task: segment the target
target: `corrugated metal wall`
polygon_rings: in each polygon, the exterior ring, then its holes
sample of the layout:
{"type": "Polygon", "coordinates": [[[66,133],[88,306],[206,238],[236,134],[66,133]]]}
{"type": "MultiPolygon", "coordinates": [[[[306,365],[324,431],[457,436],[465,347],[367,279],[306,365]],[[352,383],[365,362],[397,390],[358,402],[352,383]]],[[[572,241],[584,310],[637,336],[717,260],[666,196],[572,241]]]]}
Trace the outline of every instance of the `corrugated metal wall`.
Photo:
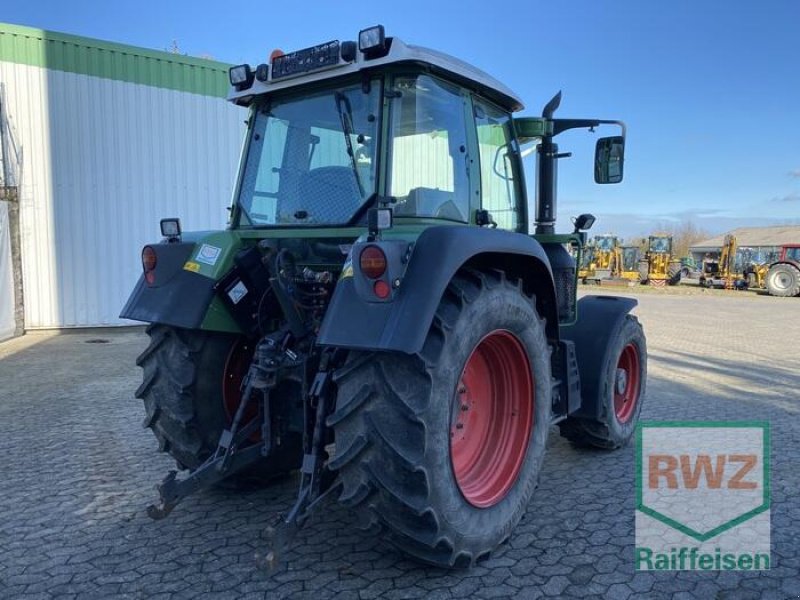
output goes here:
{"type": "MultiPolygon", "coordinates": [[[[224,227],[243,133],[245,113],[216,96],[139,83],[143,69],[136,62],[110,61],[128,69],[139,68],[140,73],[123,73],[114,79],[8,61],[8,52],[0,55],[0,78],[10,133],[20,150],[21,184],[19,190],[26,328],[85,326],[121,324],[117,316],[141,271],[139,254],[142,244],[159,239],[158,219],[168,216],[180,216],[185,230],[218,229],[224,227]]],[[[114,50],[94,47],[93,55],[114,50]]],[[[140,62],[158,59],[142,57],[140,62]]],[[[197,68],[187,63],[186,70],[197,68]]]]}

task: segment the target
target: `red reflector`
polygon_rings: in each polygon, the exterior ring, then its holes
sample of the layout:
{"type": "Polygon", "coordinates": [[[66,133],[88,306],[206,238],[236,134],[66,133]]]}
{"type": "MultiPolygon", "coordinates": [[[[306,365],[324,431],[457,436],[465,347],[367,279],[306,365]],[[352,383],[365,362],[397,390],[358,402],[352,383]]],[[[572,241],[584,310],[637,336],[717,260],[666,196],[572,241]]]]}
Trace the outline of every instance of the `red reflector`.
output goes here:
{"type": "Polygon", "coordinates": [[[157,262],[157,258],[156,254],[154,250],[151,246],[145,246],[142,251],[142,265],[145,272],[152,271],[156,266],[157,262]]]}
{"type": "Polygon", "coordinates": [[[360,269],[368,278],[376,279],[385,273],[387,264],[384,252],[377,246],[368,246],[362,250],[360,257],[360,269]]]}
{"type": "Polygon", "coordinates": [[[385,299],[389,297],[391,290],[389,284],[383,280],[379,280],[375,282],[373,289],[376,296],[381,299],[385,299]]]}

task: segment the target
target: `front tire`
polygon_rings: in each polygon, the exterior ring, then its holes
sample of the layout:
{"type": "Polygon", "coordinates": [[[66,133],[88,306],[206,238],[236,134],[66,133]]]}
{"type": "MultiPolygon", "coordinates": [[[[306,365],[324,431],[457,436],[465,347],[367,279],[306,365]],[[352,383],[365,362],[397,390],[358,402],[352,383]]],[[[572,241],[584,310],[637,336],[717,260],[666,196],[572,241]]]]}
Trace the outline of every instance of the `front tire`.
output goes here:
{"type": "Polygon", "coordinates": [[[645,393],[647,372],[647,352],[645,336],[641,325],[633,315],[626,315],[620,326],[612,335],[608,341],[609,347],[601,373],[605,374],[601,382],[600,396],[602,403],[600,407],[600,416],[598,420],[572,417],[559,423],[561,435],[579,446],[591,446],[608,449],[615,449],[628,444],[635,432],[641,411],[645,393]]]}
{"type": "Polygon", "coordinates": [[[417,356],[394,353],[354,353],[336,376],[338,394],[336,410],[328,420],[335,430],[336,454],[329,465],[338,471],[342,486],[340,501],[358,512],[363,527],[380,527],[391,544],[420,561],[442,567],[467,567],[487,556],[508,537],[524,513],[538,481],[550,421],[551,389],[550,348],[533,300],[501,273],[460,272],[447,288],[422,351],[417,356]]]}

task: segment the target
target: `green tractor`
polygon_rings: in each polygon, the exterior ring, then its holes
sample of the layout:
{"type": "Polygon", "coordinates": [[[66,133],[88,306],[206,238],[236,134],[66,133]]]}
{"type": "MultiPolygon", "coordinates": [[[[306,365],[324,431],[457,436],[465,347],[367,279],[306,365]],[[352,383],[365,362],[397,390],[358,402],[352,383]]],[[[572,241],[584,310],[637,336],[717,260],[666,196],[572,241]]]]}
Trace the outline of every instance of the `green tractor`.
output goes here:
{"type": "Polygon", "coordinates": [[[170,472],[159,487],[160,501],[147,509],[152,518],[164,518],[185,496],[229,478],[279,475],[299,470],[298,500],[277,526],[272,558],[314,511],[334,500],[355,511],[364,527],[378,527],[391,544],[418,560],[445,567],[467,567],[482,559],[512,534],[536,487],[551,425],[575,443],[615,449],[630,441],[641,410],[646,381],[647,352],[643,328],[630,313],[637,301],[601,295],[576,299],[576,261],[569,251],[583,248],[593,215],[577,216],[573,233],[556,234],[556,170],[561,154],[553,138],[568,129],[616,125],[623,134],[596,140],[594,180],[604,184],[622,181],[625,126],[617,121],[553,118],[561,94],[547,104],[541,117],[511,117],[523,104],[512,91],[487,74],[455,58],[390,38],[380,26],[361,31],[357,41],[331,42],[287,54],[275,52],[267,65],[232,67],[230,102],[249,108],[247,130],[228,228],[220,232],[182,233],[178,219],[161,220],[162,240],[142,250],[143,273],[121,316],[149,323],[150,344],[137,360],[145,375],[136,395],[145,402],[145,424],[185,473],[170,472]],[[530,232],[521,153],[526,144],[537,144],[535,232],[530,232]]]}

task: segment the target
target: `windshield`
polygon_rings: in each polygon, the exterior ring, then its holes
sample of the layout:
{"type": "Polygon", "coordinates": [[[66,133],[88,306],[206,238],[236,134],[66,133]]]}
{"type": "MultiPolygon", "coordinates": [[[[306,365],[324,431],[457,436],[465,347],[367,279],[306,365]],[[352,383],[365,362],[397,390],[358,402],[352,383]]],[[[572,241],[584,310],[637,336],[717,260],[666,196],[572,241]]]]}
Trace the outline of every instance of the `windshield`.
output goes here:
{"type": "Polygon", "coordinates": [[[361,83],[294,98],[273,99],[255,110],[251,136],[243,171],[238,200],[243,225],[299,225],[344,224],[351,220],[356,212],[376,190],[376,153],[380,91],[380,82],[375,78],[366,93],[361,83]]]}
{"type": "Polygon", "coordinates": [[[611,250],[615,247],[616,243],[616,238],[612,237],[596,237],[595,240],[595,244],[598,249],[603,251],[607,251],[611,250]]]}
{"type": "Polygon", "coordinates": [[[639,260],[639,247],[627,247],[623,249],[623,266],[624,270],[629,271],[636,270],[639,260]]]}
{"type": "Polygon", "coordinates": [[[655,253],[671,253],[671,239],[668,237],[650,237],[650,252],[655,253]]]}

